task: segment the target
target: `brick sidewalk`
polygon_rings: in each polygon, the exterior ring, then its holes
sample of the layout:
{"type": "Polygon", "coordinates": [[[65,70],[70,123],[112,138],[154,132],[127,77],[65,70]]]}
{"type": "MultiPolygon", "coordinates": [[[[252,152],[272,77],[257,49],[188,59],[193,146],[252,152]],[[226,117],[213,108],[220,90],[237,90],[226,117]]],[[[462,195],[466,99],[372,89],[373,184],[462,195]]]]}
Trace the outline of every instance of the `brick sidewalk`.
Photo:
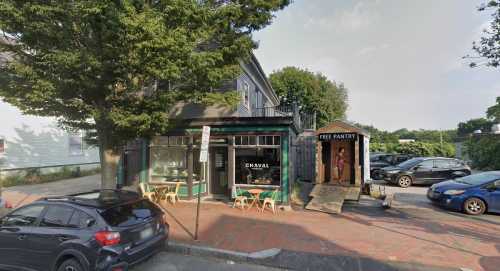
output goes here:
{"type": "MultiPolygon", "coordinates": [[[[428,208],[394,208],[387,211],[362,203],[356,206],[346,207],[343,215],[335,215],[306,211],[294,211],[280,212],[276,216],[269,212],[263,214],[254,209],[247,211],[233,209],[222,203],[203,203],[201,210],[200,231],[200,242],[193,242],[196,207],[194,203],[181,202],[174,205],[165,205],[171,227],[171,238],[179,242],[194,243],[224,249],[246,252],[252,252],[272,248],[282,248],[291,250],[333,255],[342,255],[369,258],[382,262],[397,261],[447,267],[463,267],[475,270],[496,270],[500,263],[500,220],[497,216],[487,219],[479,217],[465,217],[461,215],[428,208]]],[[[44,195],[34,194],[25,194],[21,191],[4,191],[3,197],[15,204],[26,204],[44,195]]]]}
{"type": "Polygon", "coordinates": [[[367,257],[382,262],[397,261],[456,268],[463,267],[475,270],[495,270],[500,264],[500,224],[478,221],[458,216],[448,215],[436,216],[421,210],[393,210],[383,211],[379,208],[363,207],[350,208],[341,215],[332,215],[314,212],[295,211],[281,212],[276,216],[269,212],[262,214],[255,209],[247,211],[233,209],[222,203],[203,203],[201,209],[200,232],[200,242],[193,242],[196,207],[194,203],[181,202],[175,205],[165,205],[171,227],[171,238],[179,242],[196,243],[217,248],[246,252],[252,252],[272,248],[279,248],[333,255],[348,255],[358,257],[367,257]]]}

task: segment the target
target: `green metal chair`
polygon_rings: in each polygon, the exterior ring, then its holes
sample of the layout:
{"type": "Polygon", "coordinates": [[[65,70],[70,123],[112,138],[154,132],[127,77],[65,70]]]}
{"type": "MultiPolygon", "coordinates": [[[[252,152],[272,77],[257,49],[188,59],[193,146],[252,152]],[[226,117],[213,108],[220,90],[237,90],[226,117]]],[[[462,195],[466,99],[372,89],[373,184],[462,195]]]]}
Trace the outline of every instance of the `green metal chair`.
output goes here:
{"type": "Polygon", "coordinates": [[[242,190],[238,187],[235,188],[236,192],[235,199],[233,204],[233,208],[237,207],[239,205],[244,211],[246,206],[249,206],[248,201],[249,201],[249,197],[246,195],[250,194],[246,191],[242,190]]]}
{"type": "Polygon", "coordinates": [[[276,214],[277,210],[276,205],[277,200],[278,202],[278,197],[279,189],[277,189],[272,192],[270,197],[265,197],[263,202],[261,212],[264,212],[265,208],[268,207],[272,210],[273,214],[276,214]]]}

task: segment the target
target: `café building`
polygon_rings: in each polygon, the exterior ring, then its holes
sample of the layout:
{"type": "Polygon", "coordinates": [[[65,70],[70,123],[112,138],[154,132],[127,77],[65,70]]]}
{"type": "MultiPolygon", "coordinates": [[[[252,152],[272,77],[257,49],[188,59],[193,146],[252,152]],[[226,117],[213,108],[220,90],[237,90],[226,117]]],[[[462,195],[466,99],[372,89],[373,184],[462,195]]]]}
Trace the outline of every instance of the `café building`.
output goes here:
{"type": "Polygon", "coordinates": [[[176,120],[177,125],[166,134],[155,136],[148,140],[142,140],[128,146],[124,159],[124,170],[121,179],[124,184],[136,181],[151,183],[161,183],[173,185],[180,183],[180,199],[194,199],[200,193],[204,196],[231,199],[235,194],[237,187],[246,190],[257,187],[270,192],[279,189],[279,198],[282,204],[288,204],[292,185],[296,177],[295,163],[297,147],[293,144],[304,130],[314,130],[314,115],[302,113],[296,105],[280,105],[279,100],[256,58],[252,57],[248,63],[241,63],[242,74],[225,88],[237,90],[241,96],[240,104],[236,108],[180,103],[174,106],[169,113],[172,119],[176,120]],[[208,163],[199,163],[202,126],[211,126],[208,153],[208,163]]]}

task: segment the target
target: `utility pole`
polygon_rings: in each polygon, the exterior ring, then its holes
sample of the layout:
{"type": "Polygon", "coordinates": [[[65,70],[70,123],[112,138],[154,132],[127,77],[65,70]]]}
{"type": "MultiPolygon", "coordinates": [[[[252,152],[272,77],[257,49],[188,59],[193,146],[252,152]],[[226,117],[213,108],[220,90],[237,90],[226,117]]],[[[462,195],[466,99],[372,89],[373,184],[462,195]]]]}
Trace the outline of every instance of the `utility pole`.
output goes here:
{"type": "Polygon", "coordinates": [[[440,146],[441,154],[443,154],[443,140],[442,129],[438,130],[440,131],[440,146]]]}

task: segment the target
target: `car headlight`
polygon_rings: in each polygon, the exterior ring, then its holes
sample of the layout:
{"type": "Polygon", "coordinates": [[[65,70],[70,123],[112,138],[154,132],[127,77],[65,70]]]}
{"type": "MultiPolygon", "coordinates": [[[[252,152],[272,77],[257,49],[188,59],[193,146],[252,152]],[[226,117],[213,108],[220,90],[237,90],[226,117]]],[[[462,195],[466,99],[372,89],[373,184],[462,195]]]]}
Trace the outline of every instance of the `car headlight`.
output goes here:
{"type": "Polygon", "coordinates": [[[465,193],[465,190],[448,190],[443,193],[446,195],[459,195],[465,193]]]}
{"type": "Polygon", "coordinates": [[[399,172],[399,170],[393,170],[389,171],[386,171],[387,174],[395,174],[399,172]]]}

